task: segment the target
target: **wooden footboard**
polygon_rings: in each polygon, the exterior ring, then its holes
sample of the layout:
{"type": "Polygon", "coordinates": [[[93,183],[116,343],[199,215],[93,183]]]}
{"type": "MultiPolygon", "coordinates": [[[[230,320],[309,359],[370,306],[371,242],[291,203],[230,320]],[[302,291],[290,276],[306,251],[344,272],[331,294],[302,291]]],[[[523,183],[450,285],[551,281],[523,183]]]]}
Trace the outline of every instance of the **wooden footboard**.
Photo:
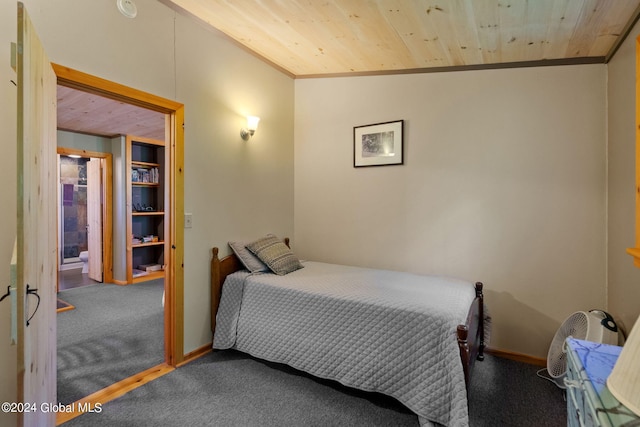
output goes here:
{"type": "Polygon", "coordinates": [[[475,286],[476,297],[470,307],[466,322],[465,324],[458,325],[457,330],[457,336],[460,355],[463,365],[467,390],[469,390],[471,370],[475,360],[484,360],[484,349],[485,345],[484,340],[484,316],[483,283],[477,282],[475,286]]]}
{"type": "MultiPolygon", "coordinates": [[[[457,338],[467,387],[469,391],[470,373],[475,360],[484,360],[484,319],[483,284],[478,281],[475,285],[476,297],[470,307],[466,323],[457,326],[457,338]]],[[[211,331],[215,333],[217,311],[219,306],[222,289],[225,280],[228,275],[245,267],[233,253],[219,260],[219,249],[214,246],[211,264],[211,331]]],[[[285,244],[289,245],[289,239],[285,238],[285,244]]]]}

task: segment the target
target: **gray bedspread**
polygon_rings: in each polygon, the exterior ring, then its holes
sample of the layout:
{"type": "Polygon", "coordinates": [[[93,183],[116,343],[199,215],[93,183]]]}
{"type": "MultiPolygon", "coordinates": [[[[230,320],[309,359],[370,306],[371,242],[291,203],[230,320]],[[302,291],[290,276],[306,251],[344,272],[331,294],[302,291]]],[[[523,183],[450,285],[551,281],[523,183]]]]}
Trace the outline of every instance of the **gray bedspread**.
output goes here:
{"type": "Polygon", "coordinates": [[[217,349],[234,348],[262,359],[286,364],[319,377],[331,379],[360,390],[379,392],[394,397],[418,415],[421,425],[468,426],[468,413],[465,381],[456,338],[456,326],[465,322],[469,307],[475,296],[474,284],[456,279],[353,267],[306,261],[303,268],[284,276],[266,273],[252,275],[244,270],[228,276],[223,288],[213,345],[217,349]]]}

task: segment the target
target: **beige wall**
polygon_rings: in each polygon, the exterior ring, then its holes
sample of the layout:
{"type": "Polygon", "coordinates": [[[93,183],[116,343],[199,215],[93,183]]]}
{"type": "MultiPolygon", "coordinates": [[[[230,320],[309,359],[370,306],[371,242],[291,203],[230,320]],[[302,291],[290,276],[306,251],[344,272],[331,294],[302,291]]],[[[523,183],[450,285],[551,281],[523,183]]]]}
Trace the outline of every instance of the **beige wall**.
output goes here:
{"type": "Polygon", "coordinates": [[[636,146],[635,123],[636,39],[640,34],[640,23],[633,30],[608,65],[608,244],[608,295],[610,311],[629,331],[640,314],[640,268],[634,267],[632,257],[625,252],[626,248],[635,246],[635,152],[636,146]]]}
{"type": "MultiPolygon", "coordinates": [[[[185,353],[211,342],[209,311],[209,262],[212,246],[217,245],[227,252],[226,241],[245,235],[273,232],[284,235],[293,235],[293,80],[260,61],[215,32],[210,31],[154,0],[137,0],[138,18],[131,20],[120,15],[113,0],[78,1],[72,0],[24,0],[25,4],[51,60],[59,64],[185,104],[185,211],[193,214],[193,228],[185,230],[185,293],[184,349],[185,353]],[[251,141],[243,142],[238,135],[248,113],[263,117],[259,129],[251,141]]],[[[8,283],[8,268],[15,232],[16,164],[15,137],[15,86],[9,82],[16,79],[9,63],[9,43],[16,41],[16,2],[2,1],[0,7],[0,91],[3,101],[0,105],[0,123],[3,129],[3,154],[0,158],[1,194],[6,214],[0,226],[0,261],[6,268],[0,268],[0,283],[8,283]]],[[[0,303],[0,325],[5,336],[8,329],[9,303],[0,303]]],[[[15,366],[15,351],[6,349],[3,341],[0,353],[4,366],[15,366]]],[[[4,370],[1,377],[3,385],[15,380],[16,373],[4,370]]],[[[14,391],[9,391],[4,400],[13,400],[14,391]]]]}
{"type": "Polygon", "coordinates": [[[107,153],[112,153],[111,140],[108,138],[101,137],[60,130],[57,133],[57,146],[66,148],[81,149],[89,151],[107,153]]]}
{"type": "Polygon", "coordinates": [[[185,103],[185,166],[186,170],[185,193],[185,212],[193,213],[193,228],[185,230],[185,350],[189,351],[211,339],[209,313],[209,266],[212,246],[219,246],[223,254],[230,253],[227,242],[239,238],[252,237],[270,232],[280,235],[293,235],[293,113],[294,87],[293,80],[257,60],[223,38],[217,37],[190,20],[179,16],[176,25],[178,45],[178,100],[185,103]],[[240,129],[246,126],[247,114],[261,116],[259,127],[252,139],[244,143],[240,137],[240,129]]]}
{"type": "Polygon", "coordinates": [[[487,299],[494,321],[491,347],[545,358],[549,343],[562,321],[574,311],[606,306],[605,205],[606,149],[606,66],[586,65],[391,76],[295,80],[295,249],[302,258],[422,273],[451,275],[485,283],[487,299]],[[353,126],[405,119],[405,165],[353,169],[353,126]]]}

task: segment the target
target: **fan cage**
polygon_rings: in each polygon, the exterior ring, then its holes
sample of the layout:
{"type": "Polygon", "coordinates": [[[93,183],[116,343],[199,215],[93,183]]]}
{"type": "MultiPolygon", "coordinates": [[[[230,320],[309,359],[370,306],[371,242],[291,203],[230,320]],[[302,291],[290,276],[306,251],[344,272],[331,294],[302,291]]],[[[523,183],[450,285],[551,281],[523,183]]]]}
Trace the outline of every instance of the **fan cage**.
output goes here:
{"type": "Polygon", "coordinates": [[[587,337],[589,329],[589,315],[585,312],[580,311],[573,314],[568,318],[563,323],[556,333],[554,337],[548,353],[547,362],[547,370],[552,378],[558,378],[564,376],[566,372],[567,363],[566,358],[566,338],[571,337],[584,340],[587,337]]]}

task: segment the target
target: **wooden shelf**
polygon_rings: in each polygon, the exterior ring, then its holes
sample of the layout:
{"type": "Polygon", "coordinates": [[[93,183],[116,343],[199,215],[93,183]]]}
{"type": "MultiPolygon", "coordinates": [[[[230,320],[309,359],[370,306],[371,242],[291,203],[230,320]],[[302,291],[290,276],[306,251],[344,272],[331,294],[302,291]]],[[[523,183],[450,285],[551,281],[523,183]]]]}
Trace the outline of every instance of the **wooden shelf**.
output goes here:
{"type": "Polygon", "coordinates": [[[168,213],[165,209],[165,200],[168,196],[167,182],[165,177],[166,163],[165,145],[163,141],[127,135],[126,140],[127,178],[127,234],[128,238],[126,267],[127,275],[126,282],[130,284],[165,277],[165,271],[150,272],[141,276],[132,277],[137,265],[155,264],[165,265],[168,254],[168,246],[165,240],[169,234],[168,225],[168,213]],[[132,236],[157,236],[158,241],[133,243],[132,236]],[[140,209],[150,206],[158,211],[133,210],[136,205],[140,209]]]}
{"type": "Polygon", "coordinates": [[[157,163],[144,162],[138,161],[131,161],[131,165],[134,166],[140,167],[147,168],[159,167],[161,165],[157,163]]]}
{"type": "Polygon", "coordinates": [[[141,211],[137,212],[132,212],[132,216],[151,216],[155,215],[162,216],[164,215],[164,211],[141,211]]]}
{"type": "Polygon", "coordinates": [[[138,283],[156,279],[163,278],[165,277],[165,273],[164,269],[159,271],[149,272],[148,274],[139,276],[133,278],[133,283],[138,283]]]}
{"type": "Polygon", "coordinates": [[[148,242],[136,244],[132,244],[132,248],[149,247],[151,246],[164,245],[164,241],[158,241],[156,242],[148,242]]]}
{"type": "Polygon", "coordinates": [[[132,185],[135,186],[143,186],[154,187],[158,187],[159,185],[159,183],[143,182],[132,182],[132,185]]]}

